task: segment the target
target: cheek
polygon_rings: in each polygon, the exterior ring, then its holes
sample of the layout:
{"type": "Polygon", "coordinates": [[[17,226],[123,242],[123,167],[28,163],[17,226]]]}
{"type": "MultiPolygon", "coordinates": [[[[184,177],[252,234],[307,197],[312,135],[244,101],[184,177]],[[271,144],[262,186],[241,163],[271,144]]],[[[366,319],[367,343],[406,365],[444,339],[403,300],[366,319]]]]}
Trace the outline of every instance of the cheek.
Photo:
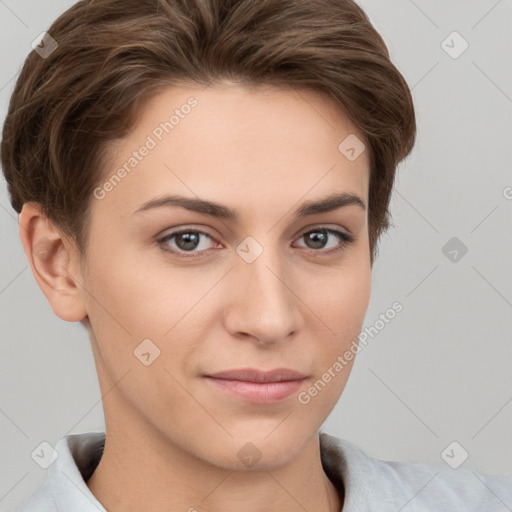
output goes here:
{"type": "Polygon", "coordinates": [[[360,330],[369,304],[371,285],[371,274],[368,267],[361,265],[353,266],[342,266],[328,270],[324,275],[311,282],[315,282],[315,286],[305,286],[301,295],[307,298],[305,302],[317,316],[319,321],[323,322],[326,329],[338,342],[347,341],[347,337],[360,330]]]}
{"type": "Polygon", "coordinates": [[[219,271],[205,272],[198,269],[173,268],[161,260],[147,265],[147,260],[134,251],[130,255],[117,252],[115,256],[104,261],[96,260],[95,265],[91,266],[90,279],[86,285],[90,293],[87,299],[88,313],[103,359],[114,377],[119,378],[129,369],[139,369],[140,364],[133,351],[146,352],[145,347],[157,354],[156,365],[170,368],[187,366],[188,356],[196,347],[196,340],[205,338],[198,333],[207,317],[203,308],[210,303],[208,293],[219,280],[219,271]]]}
{"type": "Polygon", "coordinates": [[[358,337],[361,331],[369,301],[370,289],[369,278],[353,275],[331,281],[328,293],[314,295],[310,300],[318,299],[318,305],[315,310],[321,320],[311,321],[312,331],[309,338],[318,340],[318,344],[312,352],[314,356],[314,379],[306,389],[298,396],[298,400],[304,409],[317,417],[319,422],[323,423],[338,401],[345,387],[356,358],[358,350],[358,337]]]}
{"type": "Polygon", "coordinates": [[[160,290],[151,279],[151,275],[130,255],[124,254],[122,250],[114,250],[114,241],[110,245],[97,242],[93,247],[98,248],[90,257],[89,270],[85,285],[88,292],[86,296],[88,315],[98,344],[101,349],[103,359],[118,368],[117,372],[123,372],[132,367],[136,361],[133,351],[146,338],[153,339],[159,336],[164,327],[155,322],[155,306],[162,303],[159,296],[160,290]]]}
{"type": "MultiPolygon", "coordinates": [[[[88,308],[99,318],[104,318],[106,323],[124,330],[125,336],[140,337],[161,336],[174,325],[184,313],[188,304],[198,300],[202,292],[199,280],[187,279],[186,272],[178,271],[173,272],[161,262],[152,261],[135,251],[130,252],[119,250],[115,251],[111,250],[110,257],[103,259],[98,255],[93,259],[88,286],[91,295],[88,300],[88,308]]],[[[109,254],[108,249],[104,254],[109,254]]]]}
{"type": "Polygon", "coordinates": [[[344,388],[355,360],[358,349],[358,337],[361,331],[370,299],[371,275],[369,268],[362,265],[355,265],[350,268],[340,268],[333,278],[324,280],[324,286],[310,290],[307,295],[309,304],[315,314],[310,317],[312,331],[308,337],[321,341],[315,354],[315,377],[321,381],[317,386],[317,391],[321,389],[322,393],[317,402],[318,406],[328,408],[334,406],[344,388]]]}

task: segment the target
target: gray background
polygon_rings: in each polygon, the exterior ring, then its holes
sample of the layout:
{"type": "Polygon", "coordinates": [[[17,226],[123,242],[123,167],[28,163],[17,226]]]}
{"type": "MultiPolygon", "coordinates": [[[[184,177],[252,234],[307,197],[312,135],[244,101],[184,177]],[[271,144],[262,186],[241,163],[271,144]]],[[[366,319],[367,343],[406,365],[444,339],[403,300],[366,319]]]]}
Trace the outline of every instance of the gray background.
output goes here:
{"type": "MultiPolygon", "coordinates": [[[[392,207],[394,226],[382,239],[380,255],[374,266],[372,297],[364,325],[369,327],[397,300],[404,309],[373,338],[359,354],[347,388],[323,429],[357,444],[370,455],[381,459],[444,463],[440,453],[453,441],[459,442],[453,453],[457,460],[466,449],[470,457],[461,465],[487,473],[512,474],[512,340],[512,265],[512,187],[511,161],[512,121],[512,2],[508,0],[414,0],[365,0],[360,3],[388,45],[392,58],[411,86],[417,110],[418,138],[413,154],[399,167],[392,207]],[[469,48],[455,60],[440,45],[455,30],[469,43],[469,48]],[[441,249],[454,236],[468,248],[467,253],[454,262],[441,249]]],[[[80,324],[65,323],[52,313],[28,266],[17,231],[17,218],[8,201],[5,180],[0,181],[0,431],[0,512],[13,509],[42,483],[46,474],[29,455],[44,440],[53,445],[68,433],[104,430],[101,398],[88,338],[80,324]]],[[[0,116],[3,122],[16,77],[33,41],[72,1],[0,0],[0,116]]],[[[457,51],[460,43],[447,41],[457,51]]]]}

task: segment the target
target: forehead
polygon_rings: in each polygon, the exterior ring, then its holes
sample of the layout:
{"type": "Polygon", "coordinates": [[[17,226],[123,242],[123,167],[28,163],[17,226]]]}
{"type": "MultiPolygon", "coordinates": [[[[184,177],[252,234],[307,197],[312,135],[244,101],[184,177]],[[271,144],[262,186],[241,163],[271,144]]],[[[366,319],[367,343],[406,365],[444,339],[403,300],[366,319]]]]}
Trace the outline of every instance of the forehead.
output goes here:
{"type": "Polygon", "coordinates": [[[143,104],[133,129],[128,136],[113,144],[111,161],[104,177],[106,181],[115,174],[123,174],[109,190],[106,203],[122,208],[127,205],[133,210],[142,203],[159,194],[175,192],[213,200],[227,196],[238,210],[261,207],[265,204],[295,204],[300,198],[311,199],[340,191],[356,193],[367,203],[369,176],[369,149],[361,132],[354,126],[340,106],[327,96],[304,89],[285,89],[272,86],[244,86],[237,84],[223,83],[208,87],[197,85],[175,86],[161,92],[143,104]]]}

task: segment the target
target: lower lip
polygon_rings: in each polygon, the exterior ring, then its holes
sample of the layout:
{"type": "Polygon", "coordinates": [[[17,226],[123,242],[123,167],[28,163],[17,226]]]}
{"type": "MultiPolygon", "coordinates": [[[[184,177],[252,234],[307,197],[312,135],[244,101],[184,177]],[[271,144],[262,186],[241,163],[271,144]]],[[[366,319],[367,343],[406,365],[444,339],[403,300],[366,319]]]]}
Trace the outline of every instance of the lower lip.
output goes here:
{"type": "Polygon", "coordinates": [[[293,395],[301,386],[305,379],[297,380],[274,382],[253,382],[222,379],[208,377],[209,381],[218,388],[242,399],[255,403],[267,404],[279,402],[293,395]]]}

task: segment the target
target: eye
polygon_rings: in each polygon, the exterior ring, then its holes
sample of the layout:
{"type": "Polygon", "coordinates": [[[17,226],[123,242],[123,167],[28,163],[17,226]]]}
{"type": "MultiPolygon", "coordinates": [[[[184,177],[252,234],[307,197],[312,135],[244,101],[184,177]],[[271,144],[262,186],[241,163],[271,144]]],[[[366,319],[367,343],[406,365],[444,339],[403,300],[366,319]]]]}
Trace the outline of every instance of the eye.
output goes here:
{"type": "MultiPolygon", "coordinates": [[[[176,254],[179,257],[190,258],[201,257],[201,253],[205,253],[209,249],[207,239],[221,247],[223,247],[216,242],[206,233],[202,231],[188,228],[170,233],[159,239],[157,241],[163,250],[176,254]]],[[[318,227],[303,234],[300,238],[304,238],[307,242],[306,248],[320,254],[330,254],[341,250],[355,241],[354,237],[341,231],[329,228],[318,227]],[[334,244],[326,249],[325,248],[329,241],[329,237],[334,244]]]]}
{"type": "Polygon", "coordinates": [[[300,237],[305,239],[307,244],[306,247],[322,254],[330,254],[342,250],[355,241],[354,237],[341,231],[329,228],[323,228],[319,227],[305,233],[300,237]],[[329,248],[325,249],[325,246],[328,245],[329,238],[334,238],[333,243],[329,248]],[[320,251],[317,249],[324,249],[320,251]]]}
{"type": "Polygon", "coordinates": [[[198,257],[194,254],[187,255],[178,253],[182,252],[190,252],[198,250],[201,252],[206,252],[207,248],[205,244],[201,244],[203,237],[213,240],[207,233],[197,230],[186,229],[174,232],[173,232],[157,240],[159,244],[164,246],[164,250],[171,252],[176,253],[181,257],[198,257]],[[170,249],[168,242],[174,240],[174,248],[170,249]]]}

